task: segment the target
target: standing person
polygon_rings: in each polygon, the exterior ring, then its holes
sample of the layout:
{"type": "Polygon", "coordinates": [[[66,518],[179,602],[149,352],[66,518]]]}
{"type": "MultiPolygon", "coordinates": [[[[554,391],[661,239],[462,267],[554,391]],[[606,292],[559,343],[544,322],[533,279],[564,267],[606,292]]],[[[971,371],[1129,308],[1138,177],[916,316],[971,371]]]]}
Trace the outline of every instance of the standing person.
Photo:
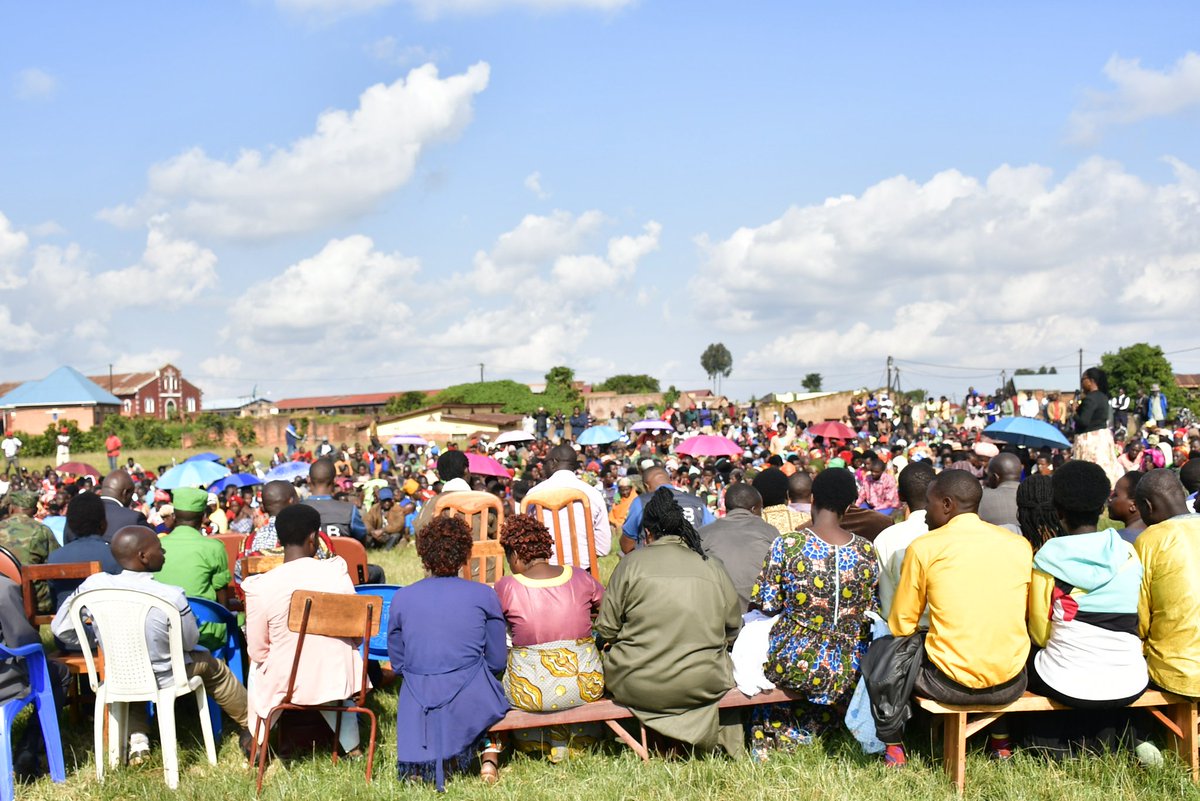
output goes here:
{"type": "Polygon", "coordinates": [[[70,461],[70,447],[71,437],[67,426],[61,426],[56,437],[56,467],[64,464],[70,461]]]}
{"type": "Polygon", "coordinates": [[[114,431],[105,439],[105,448],[108,459],[110,472],[116,470],[119,462],[122,445],[122,441],[114,431]]]}
{"type": "Polygon", "coordinates": [[[1109,519],[1123,523],[1123,528],[1117,533],[1128,543],[1134,543],[1140,533],[1146,529],[1147,525],[1141,518],[1136,501],[1136,487],[1145,473],[1135,470],[1127,473],[1118,480],[1108,500],[1107,511],[1109,519]]]}
{"type": "Polygon", "coordinates": [[[1081,389],[1084,395],[1074,417],[1076,434],[1072,458],[1096,463],[1103,468],[1110,481],[1113,486],[1123,473],[1117,463],[1115,446],[1112,434],[1108,427],[1108,416],[1110,411],[1106,373],[1098,367],[1091,367],[1081,375],[1081,389]]]}
{"type": "Polygon", "coordinates": [[[443,791],[446,774],[465,771],[480,749],[484,780],[493,783],[498,779],[498,749],[486,736],[487,729],[504,717],[510,706],[497,677],[505,671],[507,663],[505,620],[498,596],[489,586],[458,577],[468,560],[473,542],[471,531],[462,519],[439,516],[428,523],[417,539],[416,548],[428,577],[396,591],[391,606],[388,627],[388,655],[394,671],[403,678],[397,702],[398,777],[434,781],[438,790],[443,791]]]}
{"type": "Polygon", "coordinates": [[[1165,395],[1162,393],[1159,385],[1156,383],[1151,385],[1150,389],[1150,393],[1145,402],[1146,411],[1145,416],[1147,422],[1153,421],[1157,427],[1165,424],[1168,418],[1168,403],[1165,395]]]}
{"type": "Polygon", "coordinates": [[[1128,419],[1131,401],[1124,387],[1120,387],[1117,394],[1110,400],[1110,404],[1113,411],[1114,425],[1118,430],[1123,429],[1128,429],[1129,419],[1128,419]]]}
{"type": "MultiPolygon", "coordinates": [[[[273,520],[275,533],[283,549],[284,563],[269,572],[247,578],[242,585],[246,598],[246,638],[250,669],[249,715],[252,729],[286,696],[299,635],[288,626],[292,593],[299,589],[354,595],[354,587],[345,561],[338,556],[318,561],[320,514],[313,508],[297,504],[284,507],[273,520]]],[[[308,635],[305,642],[304,659],[298,663],[293,699],[294,703],[312,705],[343,702],[359,694],[363,660],[356,640],[308,635]]],[[[341,752],[351,757],[360,755],[357,715],[321,711],[322,717],[337,736],[341,752]]]]}
{"type": "Polygon", "coordinates": [[[15,470],[17,478],[21,476],[19,453],[24,443],[12,432],[8,432],[2,442],[0,442],[0,451],[2,451],[5,458],[5,471],[4,476],[6,480],[9,478],[10,472],[15,470]]]}
{"type": "Polygon", "coordinates": [[[669,488],[659,487],[645,505],[644,523],[646,545],[622,559],[611,576],[595,626],[597,642],[601,649],[606,685],[616,701],[629,707],[637,719],[653,733],[706,751],[721,747],[734,756],[745,752],[741,725],[722,725],[717,704],[734,684],[728,648],[735,640],[742,623],[736,591],[723,568],[704,554],[700,540],[669,488]]]}

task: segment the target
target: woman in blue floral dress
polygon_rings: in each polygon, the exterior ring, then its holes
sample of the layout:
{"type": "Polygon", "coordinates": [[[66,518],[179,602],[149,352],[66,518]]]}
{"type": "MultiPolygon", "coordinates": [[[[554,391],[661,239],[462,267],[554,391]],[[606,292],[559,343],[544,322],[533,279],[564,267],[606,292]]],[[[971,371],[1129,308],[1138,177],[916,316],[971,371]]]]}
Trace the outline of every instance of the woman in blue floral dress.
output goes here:
{"type": "Polygon", "coordinates": [[[803,529],[775,539],[751,596],[751,605],[769,616],[779,615],[771,630],[765,675],[779,687],[805,694],[807,700],[793,704],[756,707],[752,719],[752,747],[786,747],[803,742],[841,720],[857,682],[860,662],[870,643],[870,612],[878,612],[876,554],[870,542],[841,528],[840,522],[845,510],[857,501],[857,486],[852,473],[839,467],[822,471],[813,482],[812,523],[803,529]]]}

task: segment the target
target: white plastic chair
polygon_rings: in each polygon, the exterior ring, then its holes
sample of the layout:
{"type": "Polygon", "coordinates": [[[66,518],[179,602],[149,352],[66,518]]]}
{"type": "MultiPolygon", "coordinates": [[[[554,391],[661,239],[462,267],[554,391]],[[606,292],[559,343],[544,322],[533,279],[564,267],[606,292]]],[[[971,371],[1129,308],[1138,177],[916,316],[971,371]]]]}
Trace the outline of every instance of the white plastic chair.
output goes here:
{"type": "Polygon", "coordinates": [[[178,760],[174,706],[177,697],[191,693],[196,697],[208,762],[216,765],[216,750],[208,709],[208,699],[200,677],[188,677],[185,669],[180,612],[170,603],[154,595],[130,589],[107,588],[87,591],[76,596],[69,612],[70,619],[78,636],[87,667],[91,687],[96,696],[94,731],[97,779],[103,781],[103,731],[106,707],[109,721],[108,760],[112,768],[125,761],[128,739],[128,704],[154,702],[156,706],[166,783],[172,790],[178,787],[178,760]],[[153,611],[165,616],[168,624],[171,671],[170,682],[164,687],[160,687],[149,656],[146,630],[148,617],[153,611]],[[97,634],[104,658],[104,679],[99,681],[83,612],[85,608],[97,634]]]}

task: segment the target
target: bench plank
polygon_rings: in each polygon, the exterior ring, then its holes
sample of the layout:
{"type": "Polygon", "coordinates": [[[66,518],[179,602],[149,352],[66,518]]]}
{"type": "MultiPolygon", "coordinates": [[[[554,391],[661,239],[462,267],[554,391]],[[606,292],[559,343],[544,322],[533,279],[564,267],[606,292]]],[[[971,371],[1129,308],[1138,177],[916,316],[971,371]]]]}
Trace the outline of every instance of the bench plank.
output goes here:
{"type": "MultiPolygon", "coordinates": [[[[935,714],[951,714],[964,712],[970,714],[987,713],[1031,712],[1065,710],[1073,708],[1048,698],[1027,692],[1021,697],[1008,705],[951,705],[921,697],[915,699],[921,708],[935,714]]],[[[1164,691],[1149,690],[1127,707],[1149,707],[1191,703],[1190,700],[1164,691]]]]}

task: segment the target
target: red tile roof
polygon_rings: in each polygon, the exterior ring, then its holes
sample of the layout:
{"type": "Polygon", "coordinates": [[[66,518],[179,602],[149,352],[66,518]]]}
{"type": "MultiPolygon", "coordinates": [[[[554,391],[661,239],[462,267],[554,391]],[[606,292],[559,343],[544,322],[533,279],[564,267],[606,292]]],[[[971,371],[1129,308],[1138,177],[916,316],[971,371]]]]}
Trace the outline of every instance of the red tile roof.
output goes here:
{"type": "MultiPolygon", "coordinates": [[[[275,405],[279,410],[317,409],[322,408],[345,408],[367,406],[384,406],[391,397],[403,395],[407,390],[399,390],[387,392],[367,393],[290,398],[278,401],[275,405]]],[[[440,389],[419,391],[430,397],[440,393],[440,389]]]]}
{"type": "Polygon", "coordinates": [[[1200,374],[1175,374],[1176,383],[1183,388],[1200,388],[1200,374]]]}

